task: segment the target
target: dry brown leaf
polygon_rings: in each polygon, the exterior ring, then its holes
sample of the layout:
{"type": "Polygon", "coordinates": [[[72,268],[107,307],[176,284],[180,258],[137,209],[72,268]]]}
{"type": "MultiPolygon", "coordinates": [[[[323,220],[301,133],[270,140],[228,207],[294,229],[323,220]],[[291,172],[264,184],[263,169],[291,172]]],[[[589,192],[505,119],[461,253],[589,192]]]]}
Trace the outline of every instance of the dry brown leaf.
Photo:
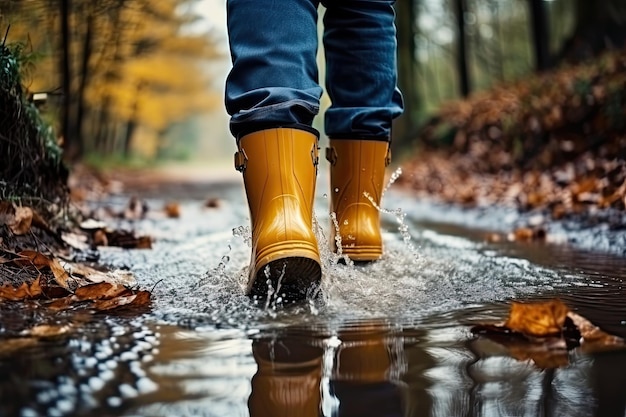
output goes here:
{"type": "Polygon", "coordinates": [[[69,275],[73,281],[72,285],[76,284],[79,287],[85,286],[94,283],[106,282],[114,285],[115,286],[122,286],[131,287],[137,284],[135,278],[131,272],[123,270],[102,271],[81,263],[65,262],[61,262],[62,266],[69,275]]]}
{"type": "Polygon", "coordinates": [[[38,344],[38,340],[34,338],[28,338],[20,337],[6,340],[2,340],[2,343],[0,343],[0,357],[9,357],[15,353],[24,349],[34,346],[38,344]]]}
{"type": "Polygon", "coordinates": [[[505,324],[495,325],[491,324],[474,326],[471,331],[475,334],[483,335],[505,347],[513,358],[522,360],[531,359],[541,368],[553,368],[567,365],[567,351],[580,346],[583,352],[591,353],[609,349],[625,349],[626,345],[624,339],[606,333],[585,318],[568,310],[567,306],[558,300],[551,300],[546,302],[532,303],[512,303],[510,315],[505,324]]]}
{"type": "Polygon", "coordinates": [[[547,234],[544,228],[538,227],[524,227],[516,229],[513,233],[508,234],[508,239],[512,241],[541,241],[546,239],[547,234]]]}
{"type": "Polygon", "coordinates": [[[58,310],[56,311],[64,310],[69,308],[75,303],[75,299],[71,296],[65,296],[67,297],[57,298],[53,299],[50,303],[46,304],[47,307],[53,310],[58,310]]]}
{"type": "Polygon", "coordinates": [[[583,350],[589,350],[590,347],[593,351],[604,347],[626,346],[624,339],[607,333],[602,330],[583,317],[573,312],[569,312],[568,316],[573,322],[578,329],[581,335],[583,350]]]}
{"type": "Polygon", "coordinates": [[[169,202],[165,204],[163,209],[165,213],[168,218],[179,218],[180,216],[180,207],[179,203],[175,202],[169,202]]]}
{"type": "Polygon", "coordinates": [[[29,250],[25,250],[18,253],[18,254],[21,257],[14,259],[14,263],[23,266],[33,266],[38,269],[49,267],[51,260],[45,255],[37,251],[29,250]]]}
{"type": "Polygon", "coordinates": [[[65,243],[74,248],[81,251],[85,251],[89,249],[89,246],[87,242],[87,238],[84,234],[65,232],[61,234],[61,238],[65,243]]]}
{"type": "Polygon", "coordinates": [[[116,285],[106,282],[101,282],[99,283],[91,284],[79,287],[75,292],[75,296],[79,301],[90,300],[110,299],[119,296],[128,290],[124,287],[120,285],[116,285]]]}
{"type": "Polygon", "coordinates": [[[135,247],[137,249],[151,249],[152,247],[152,239],[148,236],[142,236],[137,239],[137,243],[135,247]]]}
{"type": "Polygon", "coordinates": [[[55,280],[57,284],[68,292],[72,292],[72,288],[70,286],[71,281],[69,275],[57,259],[51,259],[49,265],[49,266],[54,276],[55,280]]]}
{"type": "Polygon", "coordinates": [[[122,296],[106,300],[99,300],[95,301],[93,307],[99,311],[106,311],[123,308],[143,308],[148,306],[150,302],[150,293],[147,291],[140,291],[135,294],[127,296],[122,296]]]}
{"type": "Polygon", "coordinates": [[[105,231],[101,229],[94,231],[93,238],[93,244],[96,246],[109,246],[108,241],[107,235],[105,231]]]}
{"type": "Polygon", "coordinates": [[[10,230],[16,235],[24,235],[30,231],[33,219],[33,210],[29,207],[16,207],[15,212],[14,219],[9,225],[10,230]]]}
{"type": "Polygon", "coordinates": [[[212,197],[213,198],[208,198],[205,202],[204,206],[207,208],[218,208],[220,205],[220,201],[218,198],[212,197]]]}
{"type": "Polygon", "coordinates": [[[29,293],[31,298],[37,298],[41,296],[43,292],[41,283],[42,277],[41,273],[37,279],[30,284],[29,289],[29,293]]]}
{"type": "Polygon", "coordinates": [[[27,330],[21,333],[25,336],[29,336],[37,338],[51,338],[60,336],[68,333],[71,329],[71,325],[39,325],[27,330]]]}
{"type": "Polygon", "coordinates": [[[553,335],[559,335],[562,331],[569,309],[559,300],[553,300],[543,303],[512,303],[508,319],[505,324],[506,327],[514,331],[527,335],[542,337],[553,335]]]}
{"type": "Polygon", "coordinates": [[[36,227],[40,229],[48,232],[54,234],[54,233],[50,228],[48,224],[44,219],[37,211],[33,209],[32,212],[32,226],[36,227]]]}
{"type": "Polygon", "coordinates": [[[0,299],[3,299],[13,301],[18,301],[23,300],[29,297],[29,289],[28,284],[22,283],[19,287],[15,287],[8,285],[4,285],[0,287],[0,299]]]}
{"type": "Polygon", "coordinates": [[[109,246],[113,246],[125,248],[130,249],[150,249],[152,246],[152,239],[148,236],[144,236],[136,237],[133,232],[122,230],[115,230],[113,231],[107,231],[106,235],[109,246]]]}
{"type": "Polygon", "coordinates": [[[40,275],[33,282],[29,284],[25,282],[18,287],[14,287],[10,285],[5,285],[0,288],[0,299],[8,300],[13,301],[21,301],[27,299],[32,299],[39,298],[43,292],[41,282],[42,276],[40,275]]]}

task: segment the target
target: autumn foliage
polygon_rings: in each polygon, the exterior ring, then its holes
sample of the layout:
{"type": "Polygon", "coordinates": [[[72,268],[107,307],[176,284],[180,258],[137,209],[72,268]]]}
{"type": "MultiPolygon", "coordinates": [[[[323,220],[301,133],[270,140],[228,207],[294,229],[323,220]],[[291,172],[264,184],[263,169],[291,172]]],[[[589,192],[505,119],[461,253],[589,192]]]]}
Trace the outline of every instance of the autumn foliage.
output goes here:
{"type": "Polygon", "coordinates": [[[47,110],[56,122],[56,129],[64,144],[66,158],[74,159],[87,153],[131,155],[134,151],[150,158],[162,151],[162,136],[172,124],[182,121],[201,110],[217,104],[218,100],[209,83],[207,64],[219,54],[214,34],[188,30],[188,27],[198,19],[189,0],[115,0],[97,1],[77,0],[58,2],[35,0],[27,2],[10,2],[2,8],[3,24],[10,24],[7,42],[22,43],[32,57],[26,70],[25,84],[29,93],[48,92],[47,110]],[[69,25],[67,39],[63,39],[63,21],[69,25]]]}
{"type": "Polygon", "coordinates": [[[513,302],[510,307],[509,315],[504,323],[474,325],[472,331],[475,335],[487,338],[505,347],[510,355],[519,360],[532,360],[539,368],[554,368],[567,366],[569,362],[568,352],[574,349],[579,349],[587,353],[591,353],[609,350],[622,350],[626,348],[626,343],[622,338],[607,333],[582,316],[573,311],[561,301],[557,299],[533,302],[513,302]]]}
{"type": "Polygon", "coordinates": [[[592,62],[582,65],[566,67],[477,94],[468,99],[447,103],[423,129],[418,139],[419,153],[405,164],[411,175],[399,179],[421,195],[433,195],[447,202],[476,206],[495,204],[517,207],[522,210],[545,209],[555,218],[607,208],[624,210],[626,194],[626,68],[626,50],[607,54],[592,62]]]}

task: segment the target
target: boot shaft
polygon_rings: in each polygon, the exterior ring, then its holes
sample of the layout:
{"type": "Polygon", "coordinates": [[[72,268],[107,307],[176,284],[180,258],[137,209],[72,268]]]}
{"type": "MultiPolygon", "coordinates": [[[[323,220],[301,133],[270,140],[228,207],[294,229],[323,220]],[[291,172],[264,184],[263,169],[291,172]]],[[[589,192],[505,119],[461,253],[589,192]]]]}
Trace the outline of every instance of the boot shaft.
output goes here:
{"type": "Polygon", "coordinates": [[[337,225],[331,225],[331,233],[333,249],[349,256],[352,260],[361,261],[376,260],[382,256],[382,238],[380,230],[380,214],[379,209],[384,188],[385,170],[390,161],[389,142],[369,140],[331,140],[325,156],[331,164],[330,177],[331,211],[335,213],[337,225]]]}
{"type": "Polygon", "coordinates": [[[241,138],[238,145],[239,149],[235,156],[235,167],[243,173],[244,182],[250,214],[252,238],[252,250],[247,293],[263,295],[281,288],[292,298],[302,298],[313,284],[317,284],[321,278],[321,271],[318,247],[313,228],[313,208],[318,158],[317,136],[307,131],[285,128],[278,128],[254,132],[241,138]]]}

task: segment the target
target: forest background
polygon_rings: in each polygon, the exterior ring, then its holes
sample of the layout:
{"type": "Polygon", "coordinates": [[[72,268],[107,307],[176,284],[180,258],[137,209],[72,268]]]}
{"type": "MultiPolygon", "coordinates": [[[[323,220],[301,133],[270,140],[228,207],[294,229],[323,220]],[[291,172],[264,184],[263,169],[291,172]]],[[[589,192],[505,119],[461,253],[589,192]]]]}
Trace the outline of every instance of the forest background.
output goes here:
{"type": "MultiPolygon", "coordinates": [[[[34,102],[45,92],[48,98],[40,107],[45,119],[53,126],[63,144],[65,160],[144,162],[199,159],[205,161],[232,155],[234,144],[228,133],[227,120],[222,104],[223,84],[229,63],[225,23],[225,2],[209,0],[1,0],[0,5],[1,21],[6,33],[4,44],[17,45],[21,50],[23,78],[27,94],[34,102]]],[[[401,0],[396,3],[399,50],[400,85],[405,98],[406,112],[394,128],[394,147],[404,149],[413,144],[422,127],[443,103],[565,64],[589,60],[607,49],[619,49],[625,42],[626,2],[615,0],[401,0]]]]}

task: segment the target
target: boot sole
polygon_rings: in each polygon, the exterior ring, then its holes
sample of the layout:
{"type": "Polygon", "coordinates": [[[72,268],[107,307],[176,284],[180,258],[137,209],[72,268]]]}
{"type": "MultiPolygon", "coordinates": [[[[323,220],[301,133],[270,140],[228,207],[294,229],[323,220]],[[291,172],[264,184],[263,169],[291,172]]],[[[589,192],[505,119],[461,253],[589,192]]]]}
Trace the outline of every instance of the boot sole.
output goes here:
{"type": "Polygon", "coordinates": [[[269,247],[257,254],[255,272],[248,285],[248,295],[260,297],[267,296],[271,285],[274,294],[273,298],[281,297],[286,301],[296,301],[305,299],[318,288],[321,280],[321,268],[319,254],[316,247],[307,242],[299,241],[295,242],[282,242],[269,247]]]}

